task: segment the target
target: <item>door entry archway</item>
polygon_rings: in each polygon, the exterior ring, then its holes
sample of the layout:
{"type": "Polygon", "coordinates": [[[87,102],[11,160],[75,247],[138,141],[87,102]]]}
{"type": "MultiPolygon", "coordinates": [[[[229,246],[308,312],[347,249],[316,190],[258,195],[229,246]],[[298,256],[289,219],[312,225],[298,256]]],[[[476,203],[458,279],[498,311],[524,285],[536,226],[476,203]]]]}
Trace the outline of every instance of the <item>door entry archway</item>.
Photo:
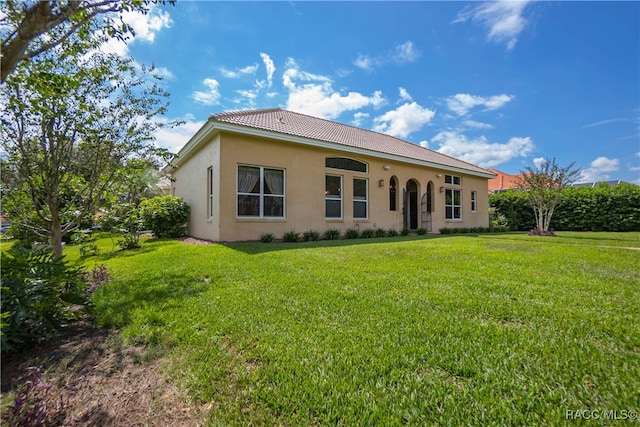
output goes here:
{"type": "Polygon", "coordinates": [[[413,230],[418,229],[419,220],[418,197],[419,191],[418,184],[415,180],[411,179],[407,181],[403,195],[403,209],[404,227],[413,230]]]}

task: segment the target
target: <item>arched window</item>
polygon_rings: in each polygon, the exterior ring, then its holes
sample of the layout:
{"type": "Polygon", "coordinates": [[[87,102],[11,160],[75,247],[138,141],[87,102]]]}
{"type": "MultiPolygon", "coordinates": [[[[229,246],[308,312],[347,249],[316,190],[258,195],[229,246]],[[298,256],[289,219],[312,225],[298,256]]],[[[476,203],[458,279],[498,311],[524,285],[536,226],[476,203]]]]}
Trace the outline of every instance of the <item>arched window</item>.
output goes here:
{"type": "Polygon", "coordinates": [[[339,157],[327,157],[325,161],[325,166],[328,168],[340,169],[358,172],[367,173],[367,164],[363,162],[354,159],[339,157]]]}
{"type": "Polygon", "coordinates": [[[389,191],[389,208],[392,212],[397,210],[397,182],[394,176],[390,178],[389,191]]]}

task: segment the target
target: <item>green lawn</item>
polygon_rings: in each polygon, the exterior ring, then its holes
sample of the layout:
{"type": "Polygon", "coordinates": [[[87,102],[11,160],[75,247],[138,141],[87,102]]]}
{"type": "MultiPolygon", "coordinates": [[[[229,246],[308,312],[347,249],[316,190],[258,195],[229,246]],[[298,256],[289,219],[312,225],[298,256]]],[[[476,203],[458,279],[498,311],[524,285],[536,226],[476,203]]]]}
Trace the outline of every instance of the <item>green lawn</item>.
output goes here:
{"type": "MultiPolygon", "coordinates": [[[[187,245],[174,240],[147,240],[142,250],[110,253],[113,246],[108,239],[100,241],[101,255],[81,260],[88,266],[106,263],[114,280],[94,296],[100,324],[121,329],[125,338],[168,354],[167,377],[187,388],[195,400],[212,405],[207,420],[214,425],[487,425],[543,425],[576,424],[566,419],[567,411],[631,411],[640,409],[640,250],[640,233],[565,233],[553,238],[531,237],[519,233],[437,237],[405,237],[290,244],[187,245]]],[[[77,248],[66,249],[71,259],[77,258],[77,248]]]]}

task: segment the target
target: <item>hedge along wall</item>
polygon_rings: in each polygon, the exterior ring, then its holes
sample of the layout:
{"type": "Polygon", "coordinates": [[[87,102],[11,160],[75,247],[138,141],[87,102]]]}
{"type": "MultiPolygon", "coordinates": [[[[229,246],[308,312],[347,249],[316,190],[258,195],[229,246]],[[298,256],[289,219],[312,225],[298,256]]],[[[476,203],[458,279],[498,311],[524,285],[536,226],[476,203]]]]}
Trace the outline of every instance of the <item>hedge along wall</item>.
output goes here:
{"type": "MultiPolygon", "coordinates": [[[[621,184],[612,188],[605,185],[595,188],[583,187],[579,188],[571,187],[563,189],[563,201],[556,210],[552,217],[551,226],[555,231],[640,231],[640,186],[628,184],[621,184]]],[[[503,193],[494,194],[489,197],[490,206],[494,207],[508,219],[511,230],[529,230],[535,227],[535,220],[533,211],[527,199],[526,192],[511,190],[503,193]]]]}

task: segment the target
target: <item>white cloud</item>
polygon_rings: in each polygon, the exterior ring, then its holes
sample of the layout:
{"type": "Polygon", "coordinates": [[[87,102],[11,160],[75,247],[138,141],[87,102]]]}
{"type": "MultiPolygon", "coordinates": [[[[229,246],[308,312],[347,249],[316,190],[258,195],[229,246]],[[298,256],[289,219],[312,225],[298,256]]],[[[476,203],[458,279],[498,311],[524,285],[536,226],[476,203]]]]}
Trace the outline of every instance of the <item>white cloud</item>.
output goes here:
{"type": "Polygon", "coordinates": [[[604,181],[610,179],[608,172],[615,172],[619,170],[619,159],[610,159],[606,157],[598,157],[591,162],[589,168],[586,168],[581,171],[578,180],[583,182],[600,181],[604,181]]]}
{"type": "Polygon", "coordinates": [[[445,100],[449,109],[455,112],[460,116],[467,114],[472,108],[479,106],[484,106],[486,110],[494,110],[500,108],[515,98],[512,95],[502,94],[489,97],[484,97],[461,93],[448,98],[445,100]]]}
{"type": "Polygon", "coordinates": [[[534,150],[535,146],[530,137],[516,137],[510,138],[508,142],[502,144],[489,142],[486,137],[470,138],[462,134],[455,131],[444,131],[437,134],[431,141],[439,144],[438,152],[484,167],[493,167],[517,157],[524,157],[530,154],[534,150]]]}
{"type": "Polygon", "coordinates": [[[266,69],[267,73],[267,86],[270,87],[272,86],[273,77],[275,70],[276,69],[273,61],[268,54],[264,53],[260,53],[260,55],[262,59],[266,69]]]}
{"type": "Polygon", "coordinates": [[[162,79],[170,79],[174,77],[173,73],[167,68],[165,67],[156,67],[153,72],[154,75],[162,79]]]}
{"type": "Polygon", "coordinates": [[[224,77],[229,78],[236,79],[234,78],[239,78],[244,75],[255,74],[258,68],[258,64],[255,64],[247,66],[233,70],[230,70],[223,67],[220,68],[220,71],[224,77]]]}
{"type": "Polygon", "coordinates": [[[210,106],[218,104],[220,98],[219,87],[219,82],[212,78],[205,78],[202,83],[208,88],[208,91],[196,91],[192,94],[192,98],[197,102],[205,105],[210,106]]]}
{"type": "Polygon", "coordinates": [[[369,56],[365,55],[359,54],[354,63],[355,66],[364,70],[371,70],[374,66],[374,62],[369,56]]]}
{"type": "Polygon", "coordinates": [[[399,87],[399,91],[400,101],[413,101],[413,99],[406,89],[402,87],[399,87]]]}
{"type": "Polygon", "coordinates": [[[429,148],[429,142],[426,140],[424,140],[419,142],[419,145],[424,148],[429,148]]]}
{"type": "Polygon", "coordinates": [[[407,41],[406,42],[396,46],[394,54],[392,57],[393,61],[399,64],[409,63],[414,62],[418,58],[419,54],[416,50],[412,41],[407,41]]]}
{"type": "Polygon", "coordinates": [[[385,101],[380,91],[376,91],[370,97],[357,92],[350,92],[344,95],[333,89],[331,79],[325,76],[313,74],[301,70],[291,57],[286,64],[287,68],[283,74],[283,85],[289,92],[286,109],[328,119],[334,119],[344,112],[371,106],[376,108],[383,105],[385,101]]]}
{"type": "Polygon", "coordinates": [[[406,42],[396,45],[392,51],[372,57],[368,55],[360,54],[353,63],[357,67],[367,71],[370,71],[376,68],[382,67],[388,64],[392,64],[403,65],[403,64],[415,62],[420,55],[419,51],[415,47],[412,41],[406,41],[406,42]]]}
{"type": "MultiPolygon", "coordinates": [[[[159,129],[156,133],[156,139],[155,143],[158,147],[167,149],[173,153],[177,153],[204,124],[204,121],[194,121],[194,116],[189,115],[179,120],[183,122],[182,124],[173,128],[166,126],[159,129]]],[[[165,121],[165,125],[169,122],[165,121]]]]}
{"type": "Polygon", "coordinates": [[[123,22],[131,26],[133,30],[133,35],[126,40],[122,40],[115,37],[109,37],[100,50],[106,53],[114,53],[120,56],[126,56],[128,53],[128,45],[139,40],[149,43],[153,43],[157,34],[164,28],[170,28],[173,22],[168,11],[158,10],[153,5],[146,14],[136,11],[128,11],[122,12],[121,17],[123,22]]]}
{"type": "Polygon", "coordinates": [[[354,118],[352,122],[352,125],[357,127],[361,127],[364,120],[368,118],[370,116],[368,113],[358,112],[354,114],[354,118]]]}
{"type": "Polygon", "coordinates": [[[487,40],[498,43],[505,43],[508,50],[512,50],[515,46],[518,40],[519,35],[525,28],[527,21],[523,16],[524,9],[531,2],[527,1],[502,0],[501,1],[484,2],[474,7],[465,7],[462,11],[458,13],[458,17],[453,23],[466,22],[469,18],[478,23],[488,31],[487,40]]]}
{"type": "Polygon", "coordinates": [[[547,159],[543,157],[538,157],[540,158],[534,158],[533,161],[534,165],[537,170],[541,169],[544,164],[547,160],[547,159]]]}
{"type": "Polygon", "coordinates": [[[164,28],[170,28],[173,23],[171,19],[170,15],[167,11],[157,10],[152,7],[150,11],[146,14],[135,11],[126,11],[122,13],[122,21],[131,26],[135,36],[135,40],[140,40],[148,42],[153,42],[157,33],[164,28]]]}
{"type": "Polygon", "coordinates": [[[381,116],[374,118],[374,126],[373,130],[379,132],[403,138],[407,137],[411,133],[421,129],[424,125],[428,124],[435,115],[435,111],[422,107],[415,102],[403,104],[396,109],[389,111],[381,116]]]}
{"type": "Polygon", "coordinates": [[[463,120],[463,125],[469,128],[480,129],[492,129],[494,126],[490,124],[476,121],[472,120],[465,120],[464,122],[463,120]]]}

